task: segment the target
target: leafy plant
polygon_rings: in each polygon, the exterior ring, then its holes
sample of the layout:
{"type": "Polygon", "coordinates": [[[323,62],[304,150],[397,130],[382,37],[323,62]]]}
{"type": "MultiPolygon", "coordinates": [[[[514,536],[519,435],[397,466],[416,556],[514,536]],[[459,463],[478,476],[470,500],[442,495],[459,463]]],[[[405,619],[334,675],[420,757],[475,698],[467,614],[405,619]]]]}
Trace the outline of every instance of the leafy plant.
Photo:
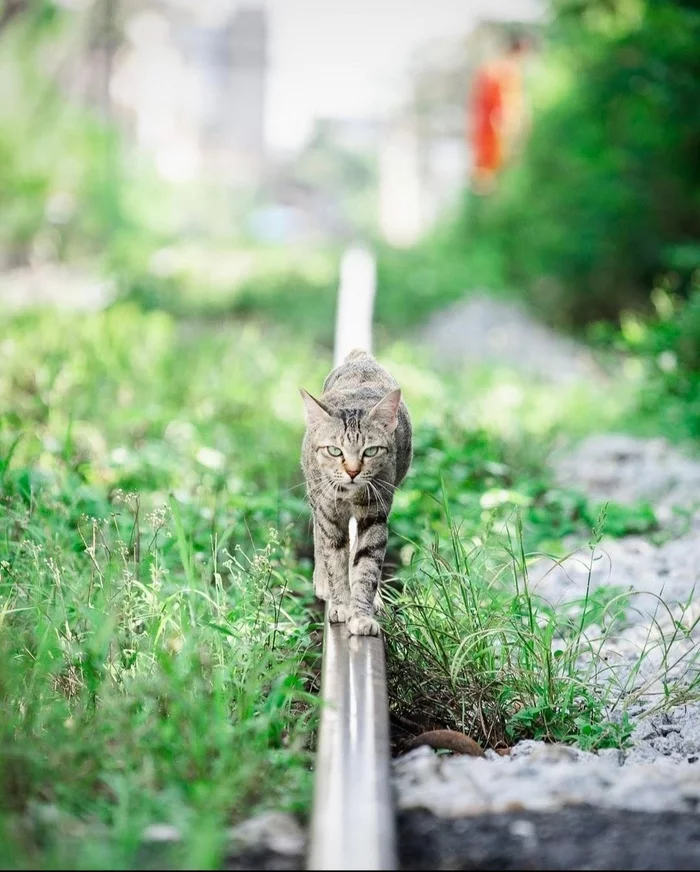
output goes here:
{"type": "Polygon", "coordinates": [[[672,268],[687,281],[698,265],[698,195],[700,184],[696,155],[700,134],[697,117],[691,107],[697,103],[699,77],[695,47],[700,33],[700,14],[695,6],[667,0],[604,4],[595,1],[578,4],[580,15],[562,15],[550,30],[531,137],[519,165],[512,171],[490,213],[490,232],[503,236],[510,280],[528,290],[528,297],[546,317],[561,324],[584,323],[596,318],[615,319],[623,309],[647,310],[654,277],[672,268]]]}
{"type": "MultiPolygon", "coordinates": [[[[587,750],[625,746],[633,729],[625,708],[651,687],[634,688],[638,672],[649,655],[661,644],[665,651],[662,679],[674,698],[695,699],[698,695],[698,677],[686,679],[699,652],[689,656],[681,641],[687,635],[674,626],[659,633],[658,641],[648,639],[634,667],[618,675],[606,658],[606,642],[623,626],[631,595],[615,587],[590,588],[590,582],[578,598],[552,605],[530,584],[528,569],[532,557],[525,552],[521,519],[516,517],[513,538],[495,535],[487,529],[477,542],[464,536],[446,501],[443,505],[450,536],[413,542],[413,560],[388,590],[388,662],[393,710],[401,723],[419,730],[446,727],[462,731],[486,746],[500,748],[524,738],[576,743],[587,750]],[[685,676],[672,677],[670,669],[676,657],[689,658],[685,676]]],[[[595,531],[590,560],[603,529],[602,515],[595,531]]]]}

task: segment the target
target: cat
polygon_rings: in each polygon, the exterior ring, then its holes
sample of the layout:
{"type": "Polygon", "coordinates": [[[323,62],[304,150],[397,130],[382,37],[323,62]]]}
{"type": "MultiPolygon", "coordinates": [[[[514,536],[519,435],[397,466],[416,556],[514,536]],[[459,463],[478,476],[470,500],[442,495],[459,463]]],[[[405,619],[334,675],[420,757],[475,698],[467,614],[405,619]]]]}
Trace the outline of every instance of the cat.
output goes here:
{"type": "Polygon", "coordinates": [[[329,621],[345,622],[349,633],[355,635],[379,635],[379,625],[373,617],[387,543],[387,522],[395,490],[407,474],[412,458],[412,431],[410,417],[397,382],[370,354],[361,350],[354,350],[326,378],[321,396],[318,400],[302,389],[307,428],[303,440],[301,461],[313,514],[314,556],[314,592],[320,599],[329,600],[329,621]],[[349,524],[352,517],[357,521],[357,539],[354,553],[350,553],[349,524]]]}

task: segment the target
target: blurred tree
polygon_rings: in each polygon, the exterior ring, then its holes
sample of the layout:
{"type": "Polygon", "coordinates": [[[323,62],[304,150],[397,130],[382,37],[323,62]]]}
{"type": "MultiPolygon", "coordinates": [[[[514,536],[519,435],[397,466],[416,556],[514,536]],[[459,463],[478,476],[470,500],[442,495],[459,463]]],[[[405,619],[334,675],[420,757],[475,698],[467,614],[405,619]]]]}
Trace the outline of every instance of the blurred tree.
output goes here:
{"type": "Polygon", "coordinates": [[[646,305],[655,275],[668,270],[680,272],[686,286],[700,261],[700,10],[698,4],[676,0],[554,0],[556,13],[549,55],[551,69],[564,69],[567,85],[537,117],[522,164],[511,175],[490,217],[506,240],[511,279],[527,287],[534,301],[556,321],[579,322],[601,317],[615,317],[622,308],[646,305]]]}
{"type": "Polygon", "coordinates": [[[121,38],[116,0],[95,0],[79,8],[44,0],[7,0],[0,12],[0,75],[4,84],[0,118],[0,209],[4,217],[0,231],[0,264],[19,267],[35,259],[51,260],[104,252],[117,241],[126,224],[120,193],[123,182],[120,174],[119,135],[110,116],[108,83],[111,61],[121,38]]]}
{"type": "Polygon", "coordinates": [[[0,14],[0,35],[12,22],[12,21],[30,8],[30,0],[4,0],[0,14]]]}

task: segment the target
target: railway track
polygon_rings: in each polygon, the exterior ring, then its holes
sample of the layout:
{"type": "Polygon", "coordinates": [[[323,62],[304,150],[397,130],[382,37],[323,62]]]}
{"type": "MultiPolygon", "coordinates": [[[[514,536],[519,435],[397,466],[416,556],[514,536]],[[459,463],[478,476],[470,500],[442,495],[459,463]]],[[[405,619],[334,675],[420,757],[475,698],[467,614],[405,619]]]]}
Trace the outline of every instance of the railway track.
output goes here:
{"type": "MultiPolygon", "coordinates": [[[[384,643],[381,637],[349,636],[343,624],[330,625],[326,609],[322,670],[322,709],[316,766],[308,868],[312,870],[395,870],[398,864],[391,790],[388,706],[385,679],[384,643]]],[[[371,350],[373,304],[376,284],[375,262],[371,252],[361,248],[351,248],[344,255],[341,265],[333,363],[338,364],[352,348],[360,347],[371,350]]],[[[355,540],[354,520],[350,523],[351,548],[355,540]]]]}

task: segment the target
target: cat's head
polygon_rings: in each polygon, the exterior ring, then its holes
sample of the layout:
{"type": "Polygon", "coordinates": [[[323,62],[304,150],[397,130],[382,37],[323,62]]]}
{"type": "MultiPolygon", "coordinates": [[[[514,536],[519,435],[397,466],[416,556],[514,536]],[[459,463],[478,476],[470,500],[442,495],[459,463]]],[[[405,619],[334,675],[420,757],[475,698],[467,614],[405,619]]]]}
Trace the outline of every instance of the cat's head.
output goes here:
{"type": "Polygon", "coordinates": [[[394,461],[394,434],[398,421],[397,415],[401,397],[400,389],[392,390],[369,410],[353,408],[331,411],[302,388],[301,392],[305,407],[308,439],[319,470],[326,479],[349,488],[365,487],[376,479],[391,484],[390,474],[394,461]]]}

